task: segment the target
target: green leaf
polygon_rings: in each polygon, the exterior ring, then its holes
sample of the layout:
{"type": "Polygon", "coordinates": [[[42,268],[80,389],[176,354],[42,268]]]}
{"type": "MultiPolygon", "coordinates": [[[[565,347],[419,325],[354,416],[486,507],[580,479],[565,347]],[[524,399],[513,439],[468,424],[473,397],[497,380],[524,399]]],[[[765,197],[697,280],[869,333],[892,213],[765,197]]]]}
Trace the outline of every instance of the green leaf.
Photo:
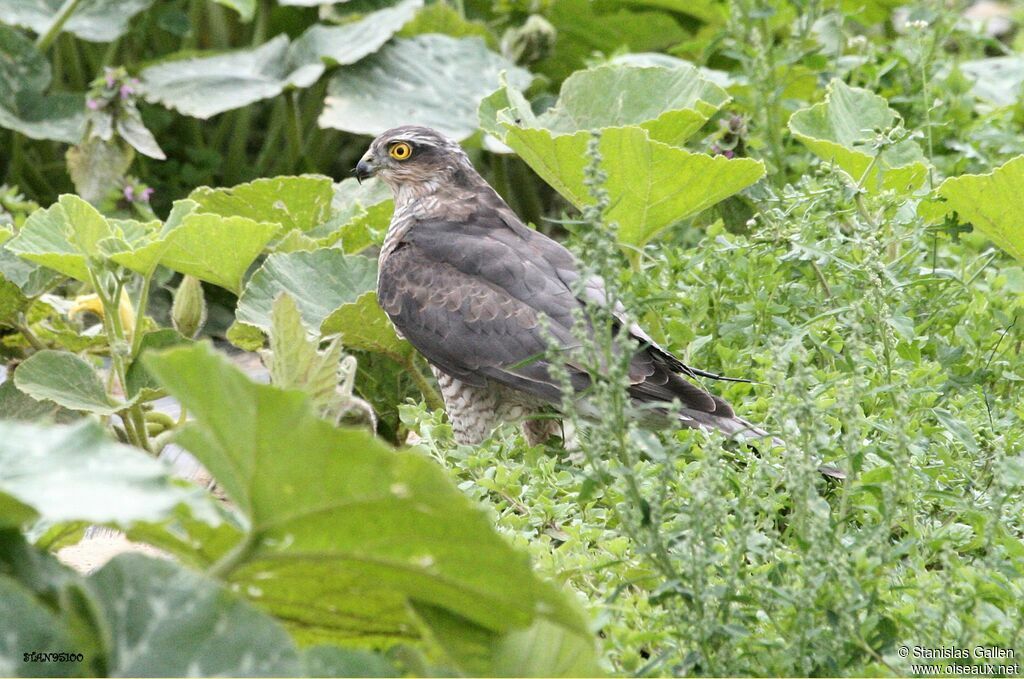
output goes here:
{"type": "Polygon", "coordinates": [[[98,137],[91,137],[83,143],[68,149],[66,155],[68,170],[78,194],[84,199],[93,204],[99,204],[111,191],[112,187],[120,185],[134,158],[134,151],[129,145],[116,138],[106,141],[98,137]]]}
{"type": "Polygon", "coordinates": [[[323,64],[338,65],[353,64],[378,50],[399,30],[415,16],[418,9],[423,6],[423,0],[404,0],[392,6],[366,14],[358,19],[341,25],[331,26],[316,24],[307,29],[292,45],[289,57],[294,64],[318,64],[323,71],[323,64]]]}
{"type": "MultiPolygon", "coordinates": [[[[155,0],[81,0],[62,29],[88,41],[95,42],[111,42],[126,32],[130,20],[136,15],[151,6],[155,0]]],[[[65,0],[0,0],[0,21],[30,29],[39,34],[46,33],[65,0]]]]}
{"type": "Polygon", "coordinates": [[[81,417],[80,413],[66,409],[49,401],[39,401],[27,395],[16,388],[12,378],[0,384],[0,419],[30,422],[50,421],[64,423],[71,422],[81,417]]]}
{"type": "Polygon", "coordinates": [[[632,5],[662,9],[677,13],[686,14],[707,23],[716,25],[725,23],[728,17],[728,6],[720,0],[614,0],[614,2],[603,3],[599,0],[596,4],[599,8],[604,4],[613,5],[632,5]]]}
{"type": "Polygon", "coordinates": [[[283,231],[293,230],[308,231],[330,219],[334,188],[330,177],[315,175],[263,178],[230,188],[219,188],[201,187],[192,191],[188,199],[197,203],[196,212],[211,213],[226,217],[239,216],[259,222],[268,222],[279,224],[283,231]]]}
{"type": "Polygon", "coordinates": [[[592,677],[600,674],[593,651],[593,642],[588,637],[540,618],[527,629],[497,633],[459,618],[446,610],[414,601],[413,609],[430,631],[433,638],[460,667],[477,676],[530,677],[592,677]]]}
{"type": "Polygon", "coordinates": [[[341,345],[337,343],[330,344],[324,351],[319,351],[320,338],[318,333],[312,336],[302,320],[294,298],[286,292],[281,292],[273,302],[269,338],[269,351],[262,354],[271,376],[271,383],[284,389],[298,389],[308,394],[315,409],[322,413],[337,402],[338,372],[343,355],[341,345]]]}
{"type": "Polygon", "coordinates": [[[312,677],[395,677],[401,674],[390,662],[380,655],[372,652],[335,646],[315,646],[303,651],[301,658],[303,670],[301,676],[312,677]]]}
{"type": "Polygon", "coordinates": [[[6,676],[78,676],[82,670],[79,662],[53,663],[26,663],[24,655],[33,652],[61,651],[74,652],[75,648],[70,630],[53,611],[38,600],[20,583],[5,574],[0,576],[0,671],[6,676]]]}
{"type": "Polygon", "coordinates": [[[674,68],[644,67],[622,64],[612,64],[576,72],[563,83],[557,104],[540,115],[530,127],[543,127],[557,134],[604,128],[636,125],[647,130],[652,139],[672,145],[680,145],[701,128],[708,119],[729,101],[730,97],[722,88],[704,79],[695,67],[682,63],[674,68]]]}
{"type": "MultiPolygon", "coordinates": [[[[14,130],[33,139],[46,139],[71,143],[80,142],[84,129],[84,98],[81,94],[66,94],[44,95],[51,82],[51,71],[49,63],[28,38],[5,26],[0,25],[0,127],[14,130]]],[[[0,0],[0,19],[4,19],[3,11],[12,12],[11,3],[21,5],[20,0],[0,0]]]]}
{"type": "Polygon", "coordinates": [[[281,228],[273,223],[259,223],[244,217],[223,217],[212,214],[190,213],[182,219],[181,224],[166,234],[167,246],[159,262],[168,268],[225,288],[237,294],[241,293],[243,276],[255,259],[281,228]]]}
{"type": "Polygon", "coordinates": [[[972,92],[975,96],[999,106],[1013,106],[1020,100],[1024,79],[1024,58],[1017,56],[1007,56],[981,59],[962,62],[958,64],[958,68],[974,81],[972,92]]]}
{"type": "Polygon", "coordinates": [[[354,302],[343,304],[330,314],[321,324],[321,332],[325,335],[340,333],[342,342],[347,349],[369,351],[397,358],[409,355],[412,351],[411,345],[396,334],[393,324],[378,304],[375,291],[368,291],[359,296],[354,302]]]}
{"type": "Polygon", "coordinates": [[[876,192],[886,189],[904,191],[918,189],[926,179],[928,168],[927,162],[920,147],[913,140],[905,140],[883,150],[869,173],[865,175],[877,152],[870,145],[876,130],[885,131],[903,122],[898,113],[889,108],[885,99],[865,89],[850,87],[836,78],[830,83],[824,102],[796,112],[790,117],[789,128],[794,136],[824,161],[835,164],[855,182],[862,182],[867,191],[876,192]]]}
{"type": "Polygon", "coordinates": [[[150,276],[166,251],[169,241],[160,235],[164,226],[157,220],[144,223],[133,220],[123,220],[113,219],[108,221],[115,236],[99,242],[100,250],[111,260],[144,276],[150,276]]]}
{"type": "Polygon", "coordinates": [[[548,76],[553,82],[561,82],[575,71],[584,68],[595,52],[610,56],[624,47],[630,52],[660,52],[681,42],[690,36],[668,13],[653,11],[634,12],[624,8],[609,12],[598,12],[592,0],[554,0],[545,15],[558,31],[552,55],[534,65],[534,70],[548,76]]]}
{"type": "Polygon", "coordinates": [[[49,208],[40,208],[30,215],[17,237],[4,246],[8,249],[26,259],[82,281],[89,281],[88,257],[101,255],[99,242],[114,235],[107,220],[87,202],[73,195],[62,195],[57,203],[49,208]]]}
{"type": "Polygon", "coordinates": [[[25,311],[29,305],[30,301],[16,284],[0,277],[0,327],[14,325],[21,313],[25,311]]]}
{"type": "Polygon", "coordinates": [[[430,126],[458,140],[465,139],[477,129],[477,108],[481,100],[498,86],[498,75],[503,70],[512,86],[522,89],[529,85],[532,76],[486,48],[485,42],[477,38],[458,39],[433,34],[393,40],[377,53],[337,72],[330,80],[324,110],[319,119],[319,125],[361,134],[375,135],[395,126],[413,124],[430,126]]]}
{"type": "Polygon", "coordinates": [[[446,3],[432,3],[420,9],[412,20],[403,26],[397,35],[401,37],[410,37],[421,34],[442,34],[457,38],[478,37],[482,39],[493,49],[498,48],[498,42],[494,35],[484,22],[477,20],[471,20],[462,16],[457,9],[446,3]]]}
{"type": "MultiPolygon", "coordinates": [[[[642,245],[666,228],[753,184],[764,175],[763,163],[750,159],[731,159],[694,153],[650,139],[646,131],[638,127],[602,129],[599,148],[602,156],[601,168],[607,173],[607,181],[603,187],[608,193],[611,203],[605,217],[619,224],[618,238],[623,244],[642,245]]],[[[580,207],[592,201],[584,181],[590,132],[556,135],[545,129],[518,127],[504,118],[503,123],[506,130],[505,143],[515,150],[531,168],[574,205],[580,207]]]]}
{"type": "Polygon", "coordinates": [[[603,188],[608,192],[611,206],[606,216],[619,224],[619,240],[624,244],[643,245],[660,231],[755,183],[765,172],[759,161],[691,153],[675,146],[693,134],[729,97],[722,89],[703,79],[695,68],[683,64],[672,68],[617,64],[599,67],[576,74],[565,82],[556,106],[536,117],[524,97],[508,85],[488,97],[480,107],[481,125],[503,140],[538,174],[578,208],[592,201],[584,181],[591,130],[601,130],[601,166],[608,178],[603,188]]]}
{"type": "Polygon", "coordinates": [[[350,177],[336,185],[333,203],[336,213],[331,222],[314,231],[310,235],[318,236],[317,243],[321,246],[338,246],[347,253],[356,253],[372,244],[381,242],[393,215],[394,205],[391,190],[381,181],[374,179],[360,183],[350,177]]]}
{"type": "Polygon", "coordinates": [[[256,9],[256,0],[215,0],[217,3],[234,10],[239,14],[239,18],[244,22],[250,22],[254,17],[256,9]]]}
{"type": "Polygon", "coordinates": [[[87,580],[88,587],[111,643],[107,650],[106,669],[110,676],[297,676],[299,672],[298,655],[293,643],[279,623],[227,591],[217,582],[169,561],[125,553],[115,558],[87,580]]]}
{"type": "Polygon", "coordinates": [[[46,291],[61,277],[51,270],[17,256],[5,247],[0,247],[0,277],[16,285],[25,297],[36,297],[46,291]]]}
{"type": "Polygon", "coordinates": [[[336,428],[313,415],[306,395],[256,383],[204,344],[148,357],[149,368],[198,420],[181,433],[178,441],[198,457],[251,522],[245,545],[214,569],[260,607],[286,619],[298,641],[401,639],[415,635],[415,624],[407,604],[409,598],[441,609],[498,633],[526,627],[541,618],[589,639],[586,624],[570,600],[536,579],[525,556],[509,547],[491,528],[489,520],[452,485],[446,473],[418,451],[394,451],[363,430],[336,428]]]}
{"type": "Polygon", "coordinates": [[[946,200],[945,207],[948,212],[958,212],[960,222],[969,222],[979,231],[987,236],[998,246],[1019,260],[1024,261],[1024,198],[1020,189],[1024,184],[1024,156],[1018,156],[988,174],[966,175],[946,179],[937,190],[937,194],[946,200]]]}
{"type": "Polygon", "coordinates": [[[236,320],[269,332],[273,301],[284,291],[295,300],[304,321],[310,328],[319,331],[325,320],[342,305],[355,301],[366,292],[376,289],[376,261],[367,257],[348,255],[336,248],[326,248],[308,252],[299,252],[270,255],[249,281],[239,300],[236,315],[236,320]]]}
{"type": "Polygon", "coordinates": [[[309,81],[303,78],[302,67],[293,72],[288,61],[289,39],[282,34],[255,48],[205,56],[184,56],[163,61],[145,68],[140,74],[142,95],[149,101],[158,102],[183,114],[202,119],[280,94],[286,86],[293,83],[307,86],[318,77],[319,73],[309,81]]]}
{"type": "Polygon", "coordinates": [[[45,426],[0,420],[0,492],[34,509],[40,518],[51,523],[78,521],[126,528],[140,522],[158,522],[167,519],[179,505],[188,507],[194,515],[215,524],[219,521],[210,498],[198,488],[181,485],[172,479],[164,464],[136,449],[111,441],[99,424],[88,421],[72,426],[57,425],[45,426]]]}
{"type": "Polygon", "coordinates": [[[190,343],[190,341],[171,328],[164,328],[152,332],[146,333],[139,345],[139,352],[126,371],[126,386],[127,394],[130,399],[149,400],[163,395],[163,391],[159,383],[149,374],[144,365],[143,356],[150,351],[155,351],[190,343]]]}
{"type": "Polygon", "coordinates": [[[113,415],[126,406],[114,402],[107,394],[98,374],[88,363],[74,354],[62,351],[44,350],[36,353],[19,366],[14,375],[14,381],[19,390],[38,400],[48,400],[68,409],[104,415],[113,415]]]}

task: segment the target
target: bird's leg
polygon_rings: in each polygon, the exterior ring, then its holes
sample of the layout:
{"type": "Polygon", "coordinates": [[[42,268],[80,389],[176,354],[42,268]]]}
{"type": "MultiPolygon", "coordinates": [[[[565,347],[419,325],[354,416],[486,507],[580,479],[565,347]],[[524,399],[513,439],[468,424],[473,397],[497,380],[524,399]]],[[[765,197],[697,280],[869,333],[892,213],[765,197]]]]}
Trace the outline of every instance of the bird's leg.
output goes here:
{"type": "Polygon", "coordinates": [[[534,417],[526,419],[522,423],[522,429],[525,438],[529,446],[535,446],[545,442],[554,437],[561,439],[562,433],[561,420],[549,417],[534,417]]]}

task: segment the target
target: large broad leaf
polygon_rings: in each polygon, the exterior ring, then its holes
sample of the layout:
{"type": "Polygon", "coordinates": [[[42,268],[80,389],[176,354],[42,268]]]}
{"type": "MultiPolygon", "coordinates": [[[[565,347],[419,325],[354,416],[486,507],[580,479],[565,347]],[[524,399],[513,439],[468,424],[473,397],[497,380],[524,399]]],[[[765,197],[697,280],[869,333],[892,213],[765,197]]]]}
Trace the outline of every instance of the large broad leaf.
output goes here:
{"type": "Polygon", "coordinates": [[[374,243],[380,244],[392,218],[394,206],[391,190],[379,180],[374,179],[360,183],[350,178],[341,182],[336,186],[333,204],[337,213],[329,230],[323,232],[321,241],[323,245],[335,245],[350,253],[355,253],[374,243]]]}
{"type": "Polygon", "coordinates": [[[108,219],[113,236],[99,242],[100,250],[113,261],[146,276],[150,275],[155,269],[167,247],[167,239],[162,236],[163,224],[156,220],[144,223],[133,220],[126,220],[108,219]]]}
{"type": "Polygon", "coordinates": [[[547,620],[539,619],[528,628],[505,634],[499,634],[454,615],[448,611],[420,603],[413,603],[414,610],[427,627],[437,643],[470,674],[477,676],[522,677],[566,676],[591,677],[600,675],[594,655],[591,641],[547,620]]]}
{"type": "MultiPolygon", "coordinates": [[[[26,662],[25,656],[34,652],[60,651],[71,652],[75,647],[71,630],[48,606],[33,596],[30,590],[6,573],[0,576],[0,671],[5,676],[81,676],[82,666],[78,661],[60,663],[26,662]]],[[[0,532],[0,538],[7,536],[0,532]]]]}
{"type": "MultiPolygon", "coordinates": [[[[52,523],[75,521],[112,525],[126,528],[140,522],[160,522],[170,517],[177,506],[184,505],[196,516],[215,524],[219,521],[211,499],[197,488],[187,488],[172,480],[169,469],[162,463],[136,449],[111,441],[98,423],[86,422],[73,426],[45,426],[0,420],[0,496],[11,498],[34,510],[35,516],[52,523]]],[[[11,524],[10,518],[0,517],[5,526],[11,524]]]]}
{"type": "Polygon", "coordinates": [[[682,144],[731,98],[723,89],[703,78],[695,67],[682,63],[675,67],[643,67],[624,64],[607,65],[575,73],[563,83],[557,104],[538,117],[531,126],[545,128],[557,134],[570,133],[585,130],[636,125],[647,130],[651,139],[674,145],[682,144]]]}
{"type": "Polygon", "coordinates": [[[609,194],[610,208],[606,216],[619,224],[619,240],[624,244],[643,245],[663,229],[702,210],[756,182],[765,173],[762,163],[749,159],[731,159],[692,153],[675,146],[694,133],[727,98],[723,90],[703,79],[694,67],[641,67],[619,64],[595,68],[567,79],[557,104],[540,116],[535,116],[523,96],[508,85],[489,96],[480,107],[481,124],[518,153],[529,166],[578,208],[592,201],[584,176],[588,164],[587,147],[594,131],[600,130],[601,167],[608,177],[603,187],[609,194]],[[664,87],[670,91],[653,96],[648,93],[664,87]]]}
{"type": "MultiPolygon", "coordinates": [[[[128,23],[135,15],[151,6],[155,0],[81,0],[62,29],[88,41],[99,42],[110,42],[122,35],[127,29],[128,23]]],[[[0,0],[0,22],[29,28],[39,34],[47,31],[66,0],[0,0]]]]}
{"type": "Polygon", "coordinates": [[[307,86],[319,77],[318,71],[312,79],[300,68],[294,72],[288,59],[289,39],[284,35],[279,35],[259,47],[209,56],[178,58],[151,65],[140,73],[142,94],[150,101],[156,101],[187,115],[202,119],[264,99],[276,96],[289,84],[307,86]]]}
{"type": "Polygon", "coordinates": [[[312,251],[270,255],[261,267],[253,274],[241,296],[236,313],[236,320],[268,332],[271,325],[271,313],[274,300],[283,292],[288,293],[297,303],[304,322],[314,331],[319,332],[324,321],[342,305],[356,301],[361,295],[376,288],[376,261],[367,257],[346,254],[335,247],[312,251]]]}
{"type": "MultiPolygon", "coordinates": [[[[245,217],[196,212],[196,204],[191,201],[179,201],[163,227],[157,222],[142,223],[131,220],[108,220],[78,196],[64,195],[50,208],[37,210],[28,219],[17,237],[5,244],[6,248],[26,259],[82,281],[89,281],[88,259],[92,257],[109,259],[145,275],[150,274],[158,263],[175,270],[239,293],[244,273],[281,228],[280,224],[256,221],[245,217]]],[[[273,218],[289,212],[286,205],[282,210],[270,211],[273,218]]]]}
{"type": "Polygon", "coordinates": [[[282,292],[273,302],[269,340],[269,351],[262,353],[262,357],[270,372],[271,383],[281,388],[302,390],[309,395],[311,404],[317,412],[323,413],[338,401],[339,366],[343,356],[342,347],[337,343],[333,343],[323,350],[319,350],[320,340],[318,334],[311,336],[309,330],[303,322],[293,296],[282,292]]]}
{"type": "Polygon", "coordinates": [[[259,611],[214,580],[169,561],[128,554],[118,556],[87,578],[60,564],[54,556],[28,544],[17,531],[0,531],[0,670],[7,676],[168,676],[397,676],[398,671],[379,655],[359,650],[322,646],[299,652],[279,622],[259,611]],[[81,653],[85,662],[59,660],[25,662],[25,653],[81,653]]]}
{"type": "Polygon", "coordinates": [[[411,353],[412,347],[408,342],[398,337],[392,323],[378,304],[375,291],[367,291],[353,302],[341,305],[324,320],[321,326],[321,332],[326,335],[339,334],[346,349],[368,351],[383,354],[398,360],[411,353]]]}
{"type": "Polygon", "coordinates": [[[994,243],[1019,260],[1024,261],[1024,177],[1024,156],[1018,156],[990,173],[981,175],[966,175],[946,179],[937,190],[938,195],[946,200],[945,206],[948,212],[957,211],[961,222],[968,222],[991,239],[994,243]]]}
{"type": "Polygon", "coordinates": [[[236,11],[243,22],[250,22],[254,17],[256,9],[256,0],[214,0],[219,3],[236,11]]]}
{"type": "Polygon", "coordinates": [[[82,281],[89,281],[87,258],[101,254],[99,242],[114,235],[107,220],[94,208],[85,201],[75,195],[61,195],[57,204],[45,209],[41,208],[30,215],[18,236],[6,244],[6,248],[26,259],[82,281]]]}
{"type": "MultiPolygon", "coordinates": [[[[22,295],[26,297],[34,297],[38,296],[50,288],[61,277],[54,272],[46,268],[17,256],[5,247],[0,246],[0,278],[16,286],[22,295]]],[[[0,236],[5,235],[6,231],[0,231],[0,236]]]]}
{"type": "Polygon", "coordinates": [[[289,57],[295,64],[316,64],[345,65],[352,64],[380,49],[392,36],[414,17],[418,9],[423,6],[423,0],[404,0],[395,5],[365,15],[354,21],[336,26],[317,24],[311,27],[293,43],[289,57]]]}
{"type": "Polygon", "coordinates": [[[178,226],[165,235],[166,247],[160,259],[161,264],[181,273],[187,274],[230,290],[236,294],[241,292],[242,278],[249,267],[280,228],[277,224],[258,222],[242,217],[222,217],[218,215],[193,213],[186,216],[178,226]]]}
{"type": "MultiPolygon", "coordinates": [[[[602,158],[601,167],[608,176],[603,188],[608,192],[610,203],[606,218],[619,224],[618,239],[624,244],[643,245],[665,228],[699,212],[751,185],[764,175],[763,163],[749,159],[731,159],[694,153],[650,139],[646,131],[637,126],[602,129],[599,147],[602,158]]],[[[556,135],[545,129],[516,126],[507,115],[502,120],[506,130],[505,143],[516,151],[530,167],[578,208],[592,201],[585,180],[585,171],[588,164],[587,149],[592,132],[556,135]]]]}
{"type": "Polygon", "coordinates": [[[124,408],[126,404],[118,404],[108,396],[99,376],[91,366],[77,355],[65,351],[44,350],[36,353],[19,366],[14,375],[15,384],[21,391],[38,400],[47,400],[68,409],[104,415],[111,415],[124,408]]]}
{"type": "Polygon", "coordinates": [[[30,397],[16,388],[12,378],[0,384],[0,419],[39,423],[51,421],[67,423],[82,417],[80,413],[63,408],[49,401],[40,401],[30,397]]]}
{"type": "Polygon", "coordinates": [[[963,62],[958,65],[959,69],[974,81],[972,93],[979,98],[990,102],[998,106],[1011,106],[1020,101],[1024,82],[1024,57],[1015,56],[982,59],[963,62]]]}
{"type": "Polygon", "coordinates": [[[586,641],[590,637],[583,619],[569,600],[534,576],[525,555],[513,550],[493,531],[486,516],[453,486],[445,472],[420,452],[392,450],[364,430],[336,428],[313,415],[306,395],[255,383],[204,344],[148,357],[149,368],[198,420],[179,435],[179,442],[198,457],[249,519],[251,528],[240,548],[212,569],[262,608],[287,621],[298,640],[405,639],[416,636],[416,623],[407,603],[414,601],[441,609],[476,626],[502,633],[524,629],[540,619],[586,641]]]}
{"type": "Polygon", "coordinates": [[[521,89],[528,85],[532,76],[489,50],[479,38],[455,39],[447,36],[432,34],[394,40],[377,53],[335,74],[330,81],[324,110],[319,119],[319,125],[372,136],[399,125],[416,124],[432,127],[458,140],[468,137],[477,129],[477,108],[483,98],[498,86],[499,73],[505,71],[509,83],[521,89]]]}
{"type": "Polygon", "coordinates": [[[196,212],[217,214],[225,217],[240,216],[259,222],[269,222],[279,224],[284,231],[291,230],[307,231],[327,221],[331,215],[331,208],[334,192],[332,180],[327,176],[307,175],[264,178],[230,188],[218,188],[202,187],[193,190],[188,199],[197,203],[196,212]]]}
{"type": "Polygon", "coordinates": [[[558,32],[551,56],[535,65],[535,70],[548,76],[555,82],[560,82],[576,70],[584,68],[595,52],[610,56],[625,47],[630,52],[660,51],[684,41],[689,35],[672,16],[664,12],[650,11],[636,12],[624,9],[608,12],[599,12],[592,0],[554,0],[545,14],[558,32]]]}
{"type": "Polygon", "coordinates": [[[106,668],[109,676],[292,676],[299,675],[298,655],[292,641],[279,623],[225,590],[219,583],[168,561],[127,554],[117,557],[88,579],[87,585],[111,644],[106,650],[106,668]]]}
{"type": "Polygon", "coordinates": [[[837,78],[830,83],[825,101],[794,113],[789,122],[789,127],[794,136],[824,161],[833,163],[855,182],[862,182],[867,191],[876,192],[886,189],[905,191],[919,188],[927,176],[928,164],[919,146],[913,140],[906,140],[884,149],[873,166],[872,162],[877,153],[870,145],[877,131],[884,131],[894,127],[901,122],[900,114],[889,108],[885,99],[865,89],[850,87],[837,78]]]}
{"type": "MultiPolygon", "coordinates": [[[[49,63],[28,38],[10,28],[0,25],[0,127],[11,129],[34,139],[46,139],[71,143],[79,142],[84,131],[84,96],[75,94],[44,95],[50,84],[51,72],[49,63]]],[[[0,13],[12,3],[20,7],[20,0],[0,0],[0,13]]],[[[26,0],[25,6],[31,6],[31,0],[26,0]]]]}

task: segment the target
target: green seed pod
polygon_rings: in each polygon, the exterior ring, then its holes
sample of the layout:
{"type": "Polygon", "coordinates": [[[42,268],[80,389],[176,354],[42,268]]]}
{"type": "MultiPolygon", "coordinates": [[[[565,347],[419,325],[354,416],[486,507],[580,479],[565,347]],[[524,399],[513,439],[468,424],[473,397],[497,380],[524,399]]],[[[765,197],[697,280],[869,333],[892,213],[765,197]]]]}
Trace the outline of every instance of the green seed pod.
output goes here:
{"type": "Polygon", "coordinates": [[[194,338],[204,325],[207,319],[207,308],[201,282],[193,276],[185,275],[182,280],[174,296],[171,313],[172,322],[175,329],[184,336],[188,338],[194,338]]]}
{"type": "Polygon", "coordinates": [[[522,26],[508,29],[504,34],[501,41],[501,50],[505,57],[518,64],[524,65],[536,62],[544,58],[550,54],[557,36],[557,32],[554,26],[542,16],[535,14],[530,16],[522,26]]]}

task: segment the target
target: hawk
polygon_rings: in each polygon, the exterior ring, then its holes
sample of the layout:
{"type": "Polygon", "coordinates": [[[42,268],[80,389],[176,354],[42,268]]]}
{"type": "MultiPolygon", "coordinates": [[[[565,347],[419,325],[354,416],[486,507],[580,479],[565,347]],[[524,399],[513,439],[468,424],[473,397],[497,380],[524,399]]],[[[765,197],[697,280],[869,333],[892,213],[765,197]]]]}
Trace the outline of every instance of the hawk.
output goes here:
{"type": "MultiPolygon", "coordinates": [[[[428,360],[438,381],[457,442],[479,444],[503,421],[520,421],[531,445],[548,438],[558,423],[543,414],[562,404],[563,382],[549,373],[549,348],[569,349],[579,345],[573,334],[574,312],[583,305],[605,304],[604,283],[596,277],[581,283],[577,257],[557,242],[525,225],[474,168],[459,144],[427,127],[403,126],[378,135],[354,170],[359,181],[376,175],[392,189],[395,211],[379,255],[378,302],[401,334],[428,360]]],[[[698,377],[723,378],[688,366],[653,341],[637,324],[631,324],[627,331],[637,345],[629,367],[629,394],[635,403],[653,405],[685,427],[711,429],[748,439],[769,435],[738,416],[727,402],[691,381],[698,377]]],[[[568,358],[565,365],[575,392],[586,391],[592,377],[568,358]]]]}

